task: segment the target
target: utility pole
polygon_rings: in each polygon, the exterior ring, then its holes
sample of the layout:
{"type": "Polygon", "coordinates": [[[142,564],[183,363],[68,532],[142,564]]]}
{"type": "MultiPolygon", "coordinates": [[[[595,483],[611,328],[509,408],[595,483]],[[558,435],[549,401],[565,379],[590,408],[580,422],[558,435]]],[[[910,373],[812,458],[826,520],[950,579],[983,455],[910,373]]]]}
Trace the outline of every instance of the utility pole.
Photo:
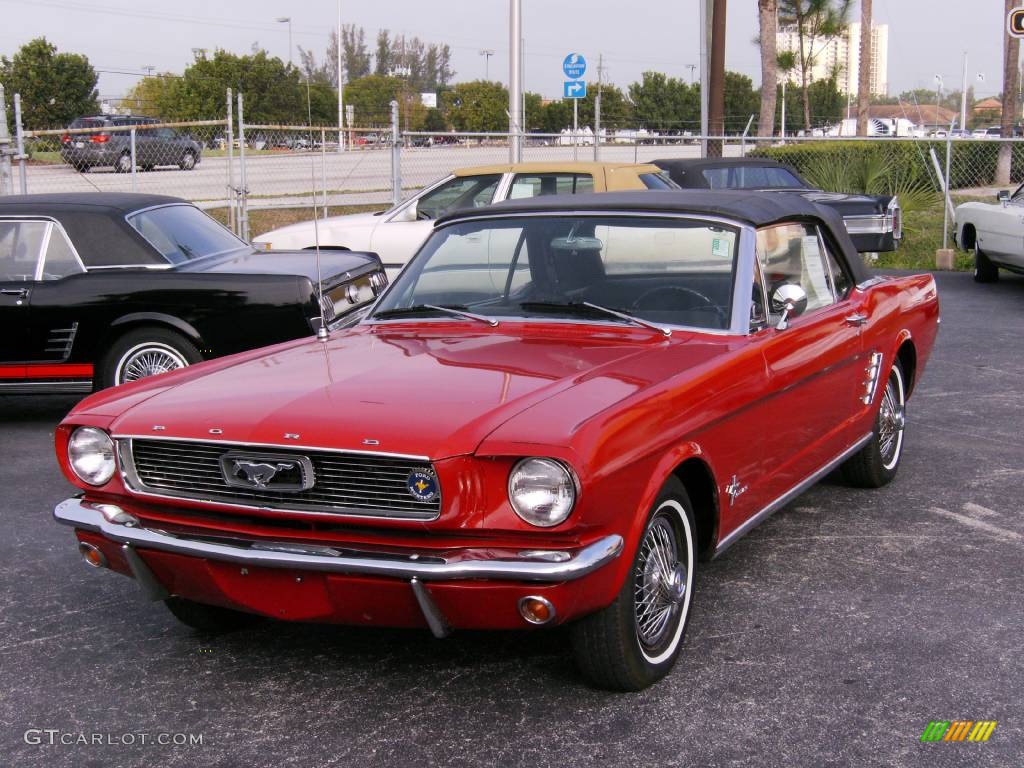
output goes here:
{"type": "Polygon", "coordinates": [[[962,78],[961,103],[960,124],[960,130],[966,129],[967,88],[967,53],[966,49],[963,53],[962,78]]]}
{"type": "MultiPolygon", "coordinates": [[[[721,137],[725,134],[724,117],[725,39],[726,35],[726,0],[713,0],[711,27],[710,65],[709,82],[709,130],[713,135],[721,137]]],[[[723,141],[717,140],[708,144],[707,157],[723,157],[723,141]]]]}
{"type": "Polygon", "coordinates": [[[701,144],[701,157],[707,157],[708,153],[707,137],[709,132],[709,93],[710,89],[709,74],[710,63],[709,58],[709,50],[711,35],[710,27],[712,14],[712,0],[698,0],[700,11],[700,103],[701,122],[700,126],[701,144]]]}
{"type": "Polygon", "coordinates": [[[338,153],[344,152],[345,148],[344,121],[343,90],[342,49],[342,21],[341,0],[338,0],[337,15],[337,36],[336,57],[337,77],[338,99],[338,153]]]}
{"type": "Polygon", "coordinates": [[[602,97],[601,93],[604,69],[603,64],[603,54],[599,54],[597,90],[595,96],[595,104],[594,145],[594,160],[598,162],[601,134],[601,101],[602,97]]]}
{"type": "Polygon", "coordinates": [[[510,0],[509,46],[510,56],[509,105],[510,163],[518,163],[522,161],[522,39],[521,0],[510,0]]]}
{"type": "Polygon", "coordinates": [[[495,54],[495,51],[491,49],[481,49],[478,54],[485,57],[485,81],[489,81],[489,61],[491,57],[495,54]]]}
{"type": "Polygon", "coordinates": [[[695,71],[699,66],[695,64],[688,64],[684,65],[689,69],[690,73],[690,80],[691,86],[695,81],[695,71]]]}

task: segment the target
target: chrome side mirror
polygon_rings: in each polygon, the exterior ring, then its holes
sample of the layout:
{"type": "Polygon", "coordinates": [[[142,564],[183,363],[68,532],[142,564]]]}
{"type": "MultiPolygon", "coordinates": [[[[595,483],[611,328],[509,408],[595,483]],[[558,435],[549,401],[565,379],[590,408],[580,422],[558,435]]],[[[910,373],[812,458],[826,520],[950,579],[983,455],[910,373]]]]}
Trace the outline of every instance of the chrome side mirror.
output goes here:
{"type": "Polygon", "coordinates": [[[788,326],[788,321],[793,317],[799,316],[807,309],[807,294],[801,286],[787,283],[776,289],[771,298],[773,312],[783,313],[776,327],[777,330],[785,330],[788,326]]]}
{"type": "Polygon", "coordinates": [[[391,220],[401,222],[409,222],[416,221],[418,217],[418,201],[413,201],[400,212],[391,220]]]}
{"type": "Polygon", "coordinates": [[[1008,190],[1001,190],[997,192],[996,199],[1004,205],[1008,204],[1010,200],[1010,194],[1008,190]]]}

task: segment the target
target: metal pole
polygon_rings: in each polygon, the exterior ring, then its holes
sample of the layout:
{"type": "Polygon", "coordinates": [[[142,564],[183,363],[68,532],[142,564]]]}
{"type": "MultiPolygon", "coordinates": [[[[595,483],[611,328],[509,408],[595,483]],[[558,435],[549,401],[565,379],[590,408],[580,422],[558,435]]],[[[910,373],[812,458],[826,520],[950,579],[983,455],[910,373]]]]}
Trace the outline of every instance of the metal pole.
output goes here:
{"type": "Polygon", "coordinates": [[[599,54],[597,91],[595,98],[595,114],[594,137],[594,161],[599,161],[599,152],[601,133],[601,89],[603,73],[603,54],[599,54]]]}
{"type": "Polygon", "coordinates": [[[6,104],[4,87],[0,83],[0,195],[13,195],[14,191],[11,161],[10,138],[7,125],[6,104]]]}
{"type": "Polygon", "coordinates": [[[239,207],[239,235],[244,241],[249,242],[249,223],[247,205],[247,197],[248,191],[247,186],[245,152],[246,144],[244,127],[243,94],[239,91],[237,99],[238,132],[240,144],[239,151],[240,172],[239,207]]]}
{"type": "Polygon", "coordinates": [[[136,139],[136,128],[133,126],[130,130],[130,143],[131,165],[131,188],[132,192],[137,192],[137,162],[136,139]]]}
{"type": "Polygon", "coordinates": [[[741,157],[745,157],[745,145],[747,137],[753,121],[756,115],[752,114],[750,117],[741,137],[741,157]]]}
{"type": "Polygon", "coordinates": [[[19,165],[20,191],[24,196],[28,192],[27,185],[27,178],[26,155],[24,149],[24,141],[22,120],[21,113],[21,98],[19,93],[15,93],[14,98],[15,124],[17,148],[17,158],[19,165]]]}
{"type": "Polygon", "coordinates": [[[399,105],[397,100],[391,100],[392,162],[392,183],[393,203],[396,205],[401,202],[401,182],[400,153],[401,149],[399,143],[399,105]]]}
{"type": "Polygon", "coordinates": [[[234,125],[233,110],[232,89],[227,87],[226,92],[227,119],[226,132],[227,156],[228,160],[227,167],[227,193],[229,213],[229,227],[236,235],[240,232],[237,217],[237,203],[234,176],[234,149],[233,145],[234,139],[234,125]]]}
{"type": "Polygon", "coordinates": [[[781,92],[782,96],[781,115],[780,138],[784,140],[785,136],[786,124],[786,85],[788,77],[784,76],[782,80],[781,92]]]}
{"type": "Polygon", "coordinates": [[[336,56],[338,95],[338,153],[345,151],[344,118],[343,93],[342,66],[342,23],[341,0],[338,0],[337,29],[337,56],[336,56]]]}
{"type": "Polygon", "coordinates": [[[951,206],[950,193],[951,151],[952,153],[952,131],[956,121],[951,121],[949,130],[947,134],[947,140],[945,164],[944,193],[945,200],[944,211],[943,242],[943,249],[947,249],[948,245],[948,233],[949,215],[951,206]]]}
{"type": "Polygon", "coordinates": [[[572,101],[573,103],[573,160],[578,161],[578,102],[579,100],[574,98],[572,101]]]}
{"type": "Polygon", "coordinates": [[[510,54],[509,103],[510,163],[518,163],[522,161],[521,117],[522,97],[522,51],[521,0],[510,0],[509,47],[510,54]]]}
{"type": "Polygon", "coordinates": [[[709,130],[709,90],[710,68],[709,46],[711,35],[710,26],[712,18],[711,8],[713,0],[699,0],[700,12],[700,102],[701,124],[700,128],[701,138],[701,157],[707,157],[707,138],[709,130]]]}
{"type": "Polygon", "coordinates": [[[967,87],[967,51],[965,50],[963,54],[962,88],[961,97],[961,103],[960,126],[962,130],[966,128],[967,87]]]}
{"type": "Polygon", "coordinates": [[[323,218],[328,218],[327,206],[328,202],[327,183],[326,139],[326,129],[321,126],[321,142],[322,178],[323,200],[323,218]]]}

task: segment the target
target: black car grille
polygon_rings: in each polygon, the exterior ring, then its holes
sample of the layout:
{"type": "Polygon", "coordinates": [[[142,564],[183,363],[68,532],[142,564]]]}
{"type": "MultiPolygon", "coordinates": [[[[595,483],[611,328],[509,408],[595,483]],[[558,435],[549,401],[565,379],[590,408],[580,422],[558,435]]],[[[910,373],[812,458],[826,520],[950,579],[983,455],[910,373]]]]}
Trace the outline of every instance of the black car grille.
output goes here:
{"type": "Polygon", "coordinates": [[[155,495],[290,511],[408,519],[422,521],[438,518],[440,511],[440,491],[430,500],[416,499],[409,490],[409,475],[414,472],[434,474],[429,462],[414,459],[277,447],[235,445],[167,440],[123,439],[118,442],[121,462],[132,490],[155,495]],[[221,457],[228,453],[307,458],[313,469],[312,488],[295,491],[276,491],[269,488],[240,488],[227,484],[221,465],[221,457]]]}

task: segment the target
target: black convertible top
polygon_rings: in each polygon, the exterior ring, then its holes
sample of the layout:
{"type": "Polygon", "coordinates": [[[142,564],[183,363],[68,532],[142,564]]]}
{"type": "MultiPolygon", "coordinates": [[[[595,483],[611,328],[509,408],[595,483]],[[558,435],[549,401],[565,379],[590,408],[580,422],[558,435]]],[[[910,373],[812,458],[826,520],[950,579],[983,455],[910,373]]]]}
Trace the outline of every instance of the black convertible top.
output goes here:
{"type": "Polygon", "coordinates": [[[810,201],[799,192],[762,192],[742,190],[649,190],[586,194],[541,196],[501,202],[487,207],[452,211],[438,218],[436,227],[452,221],[478,218],[509,213],[547,213],[602,212],[677,213],[716,216],[759,227],[785,221],[812,220],[823,225],[842,252],[857,283],[869,278],[870,274],[849,237],[841,216],[833,209],[810,201]]]}
{"type": "Polygon", "coordinates": [[[664,169],[673,166],[681,168],[699,170],[707,168],[713,168],[747,166],[758,166],[783,167],[791,170],[791,167],[770,158],[748,157],[731,157],[729,158],[675,158],[654,160],[653,163],[664,169]]]}
{"type": "Polygon", "coordinates": [[[135,193],[90,192],[73,192],[71,193],[58,193],[4,196],[0,197],[0,214],[20,214],[51,215],[58,210],[64,212],[77,209],[94,212],[99,208],[124,214],[147,207],[187,202],[179,198],[162,195],[135,193]]]}

